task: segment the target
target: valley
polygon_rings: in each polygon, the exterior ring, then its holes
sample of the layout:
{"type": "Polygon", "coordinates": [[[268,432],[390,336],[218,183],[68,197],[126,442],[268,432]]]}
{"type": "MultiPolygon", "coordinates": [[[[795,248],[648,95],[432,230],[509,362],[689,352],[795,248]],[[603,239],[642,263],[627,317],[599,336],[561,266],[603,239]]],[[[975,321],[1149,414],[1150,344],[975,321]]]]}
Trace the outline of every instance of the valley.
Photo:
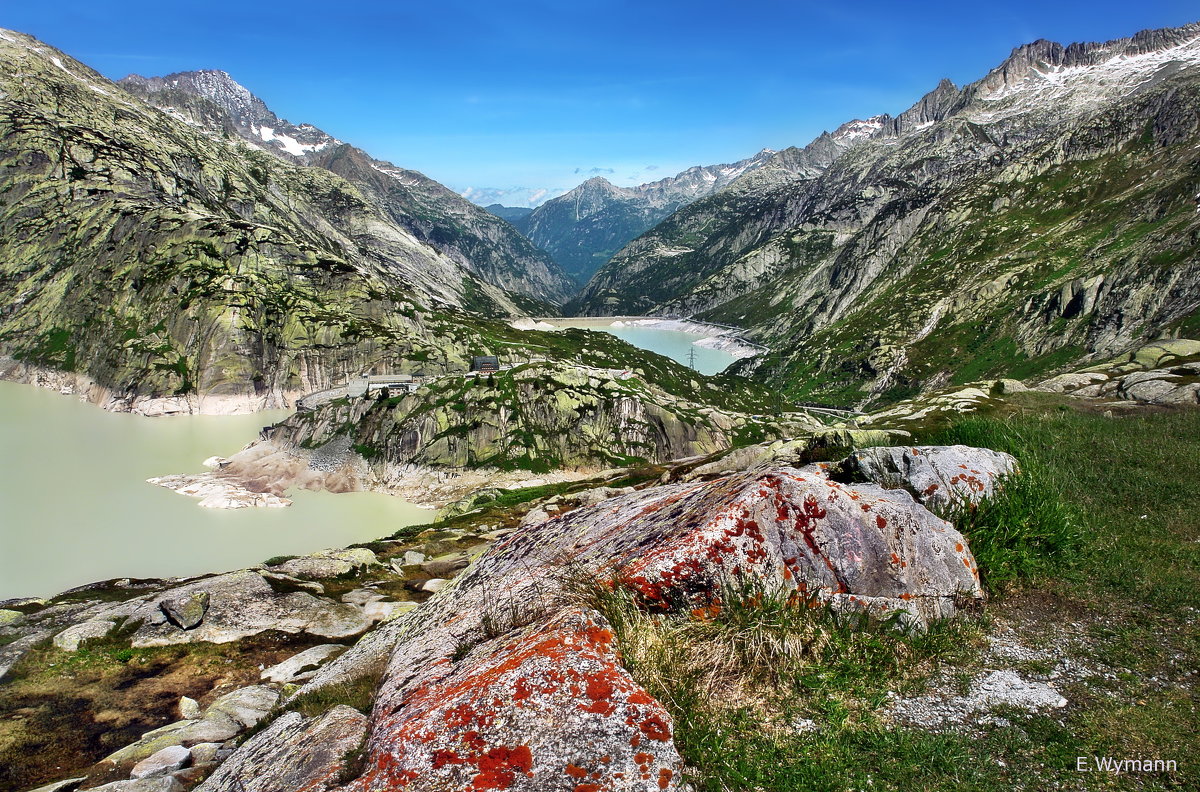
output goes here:
{"type": "Polygon", "coordinates": [[[207,69],[114,80],[28,34],[0,29],[0,789],[22,792],[480,792],[729,792],[867,789],[1187,789],[1198,776],[1200,529],[1195,513],[1200,367],[1200,22],[1091,43],[1027,42],[972,83],[942,81],[903,112],[850,120],[804,144],[702,167],[628,187],[597,175],[535,207],[479,206],[422,173],[373,156],[309,123],[287,121],[225,71],[207,69]],[[1152,766],[1139,774],[1080,774],[1078,757],[1139,756],[1152,766]]]}

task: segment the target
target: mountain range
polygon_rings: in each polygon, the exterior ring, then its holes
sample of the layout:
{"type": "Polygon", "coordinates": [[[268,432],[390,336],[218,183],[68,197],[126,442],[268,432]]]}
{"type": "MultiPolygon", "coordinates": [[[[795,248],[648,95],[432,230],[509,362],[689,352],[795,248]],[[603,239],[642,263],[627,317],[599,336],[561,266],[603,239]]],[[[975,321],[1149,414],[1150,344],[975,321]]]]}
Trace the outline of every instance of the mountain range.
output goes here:
{"type": "Polygon", "coordinates": [[[639,314],[694,317],[738,325],[774,353],[740,364],[740,370],[776,385],[796,397],[854,404],[891,400],[946,384],[1002,374],[1027,378],[1112,356],[1153,338],[1200,329],[1200,220],[1194,199],[1200,180],[1200,26],[1191,25],[1103,43],[1062,45],[1044,40],[1020,47],[980,80],[960,88],[946,80],[901,115],[851,121],[801,149],[787,149],[720,191],[685,206],[614,255],[572,303],[578,312],[596,315],[639,314]]]}
{"type": "Polygon", "coordinates": [[[556,262],[581,283],[586,282],[615,252],[681,207],[721,189],[742,175],[760,167],[770,159],[773,152],[764,149],[756,155],[732,164],[692,167],[674,176],[630,188],[619,187],[600,176],[591,178],[569,192],[545,202],[526,215],[507,218],[537,245],[551,254],[556,262]]]}

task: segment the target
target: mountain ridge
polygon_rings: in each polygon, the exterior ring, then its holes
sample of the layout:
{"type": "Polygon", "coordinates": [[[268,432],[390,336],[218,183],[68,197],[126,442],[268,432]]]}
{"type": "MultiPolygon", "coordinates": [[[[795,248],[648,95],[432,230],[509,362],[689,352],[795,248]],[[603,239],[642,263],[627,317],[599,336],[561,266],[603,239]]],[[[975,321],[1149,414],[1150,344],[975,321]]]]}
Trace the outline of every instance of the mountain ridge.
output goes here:
{"type": "Polygon", "coordinates": [[[1191,25],[1097,44],[1063,45],[1037,43],[1016,48],[1001,64],[961,90],[945,79],[901,115],[854,120],[787,154],[794,159],[824,150],[828,164],[816,175],[767,166],[745,175],[721,191],[684,207],[616,254],[571,304],[582,314],[691,316],[748,327],[751,338],[779,351],[738,367],[798,394],[850,403],[892,398],[957,378],[1012,369],[1026,376],[1117,353],[1190,321],[1199,298],[1192,237],[1196,167],[1185,141],[1196,139],[1195,95],[1200,89],[1200,25],[1191,25]],[[1145,201],[1156,207],[1142,226],[1145,201]],[[1151,296],[1152,283],[1171,296],[1151,296]]]}
{"type": "Polygon", "coordinates": [[[333,171],[365,190],[372,201],[400,227],[489,282],[511,292],[554,305],[565,301],[574,291],[571,282],[550,257],[504,223],[440,183],[421,174],[375,158],[309,124],[296,125],[280,118],[260,99],[222,70],[199,70],[148,78],[132,74],[117,83],[132,93],[190,123],[239,138],[284,159],[333,171]]]}

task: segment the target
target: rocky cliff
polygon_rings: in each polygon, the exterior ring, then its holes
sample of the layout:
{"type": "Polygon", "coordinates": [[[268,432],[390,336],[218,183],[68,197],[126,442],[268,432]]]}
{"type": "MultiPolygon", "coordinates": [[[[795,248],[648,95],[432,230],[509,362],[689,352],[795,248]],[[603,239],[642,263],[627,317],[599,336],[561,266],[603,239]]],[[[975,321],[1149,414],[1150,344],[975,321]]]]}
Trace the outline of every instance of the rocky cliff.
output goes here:
{"type": "Polygon", "coordinates": [[[1187,26],[1100,44],[1059,45],[1042,41],[1020,48],[984,78],[960,89],[945,81],[902,115],[851,122],[803,150],[807,157],[822,151],[827,165],[819,172],[757,170],[718,193],[684,208],[620,252],[587,286],[579,301],[585,313],[691,315],[751,328],[751,337],[778,351],[739,366],[797,396],[847,404],[899,398],[920,390],[1006,373],[1022,378],[1112,356],[1163,334],[1195,332],[1200,285],[1196,253],[1200,224],[1195,206],[1200,128],[1200,26],[1187,26]]]}
{"type": "Polygon", "coordinates": [[[470,351],[486,349],[496,335],[513,337],[511,327],[485,318],[521,313],[532,301],[497,287],[399,224],[371,191],[384,186],[358,186],[324,168],[305,167],[152,107],[49,46],[20,33],[0,31],[0,159],[4,164],[0,205],[0,348],[7,377],[32,380],[52,369],[55,385],[83,388],[92,399],[117,409],[140,409],[147,412],[246,409],[285,404],[293,395],[321,388],[359,371],[463,370],[470,351]]]}
{"type": "Polygon", "coordinates": [[[677,209],[724,187],[740,176],[761,167],[771,159],[773,152],[765,150],[754,156],[731,164],[693,167],[674,176],[630,188],[617,187],[602,177],[592,177],[574,189],[539,206],[526,216],[514,220],[515,225],[540,247],[549,252],[566,271],[581,282],[587,281],[611,256],[628,242],[649,229],[677,209]]]}
{"type": "Polygon", "coordinates": [[[536,301],[526,307],[538,311],[537,302],[558,305],[574,293],[574,285],[551,258],[503,221],[423,174],[372,158],[366,152],[336,139],[311,124],[295,125],[275,115],[263,101],[222,71],[204,70],[148,78],[132,74],[118,83],[122,88],[160,108],[201,127],[240,138],[283,159],[329,170],[353,184],[391,223],[451,259],[486,282],[536,301]]]}

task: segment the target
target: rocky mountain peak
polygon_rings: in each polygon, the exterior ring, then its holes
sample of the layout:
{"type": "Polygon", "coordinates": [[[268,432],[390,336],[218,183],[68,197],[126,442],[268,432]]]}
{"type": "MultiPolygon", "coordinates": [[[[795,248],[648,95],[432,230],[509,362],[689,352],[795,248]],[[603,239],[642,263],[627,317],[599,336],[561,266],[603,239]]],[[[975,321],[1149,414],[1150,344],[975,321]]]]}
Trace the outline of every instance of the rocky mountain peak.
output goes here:
{"type": "Polygon", "coordinates": [[[176,73],[161,77],[128,76],[117,83],[128,91],[197,125],[228,128],[256,145],[301,159],[342,142],[310,124],[295,125],[279,117],[259,98],[223,70],[196,70],[176,73]]]}
{"type": "Polygon", "coordinates": [[[1079,42],[1064,46],[1056,42],[1042,39],[1014,48],[1009,57],[981,80],[972,86],[973,92],[982,97],[1027,85],[1031,81],[1040,82],[1049,75],[1058,74],[1068,70],[1084,70],[1097,67],[1119,69],[1131,60],[1157,55],[1175,55],[1190,60],[1195,58],[1196,43],[1200,38],[1200,23],[1194,23],[1176,28],[1144,30],[1132,36],[1100,43],[1094,42],[1079,42]]]}

